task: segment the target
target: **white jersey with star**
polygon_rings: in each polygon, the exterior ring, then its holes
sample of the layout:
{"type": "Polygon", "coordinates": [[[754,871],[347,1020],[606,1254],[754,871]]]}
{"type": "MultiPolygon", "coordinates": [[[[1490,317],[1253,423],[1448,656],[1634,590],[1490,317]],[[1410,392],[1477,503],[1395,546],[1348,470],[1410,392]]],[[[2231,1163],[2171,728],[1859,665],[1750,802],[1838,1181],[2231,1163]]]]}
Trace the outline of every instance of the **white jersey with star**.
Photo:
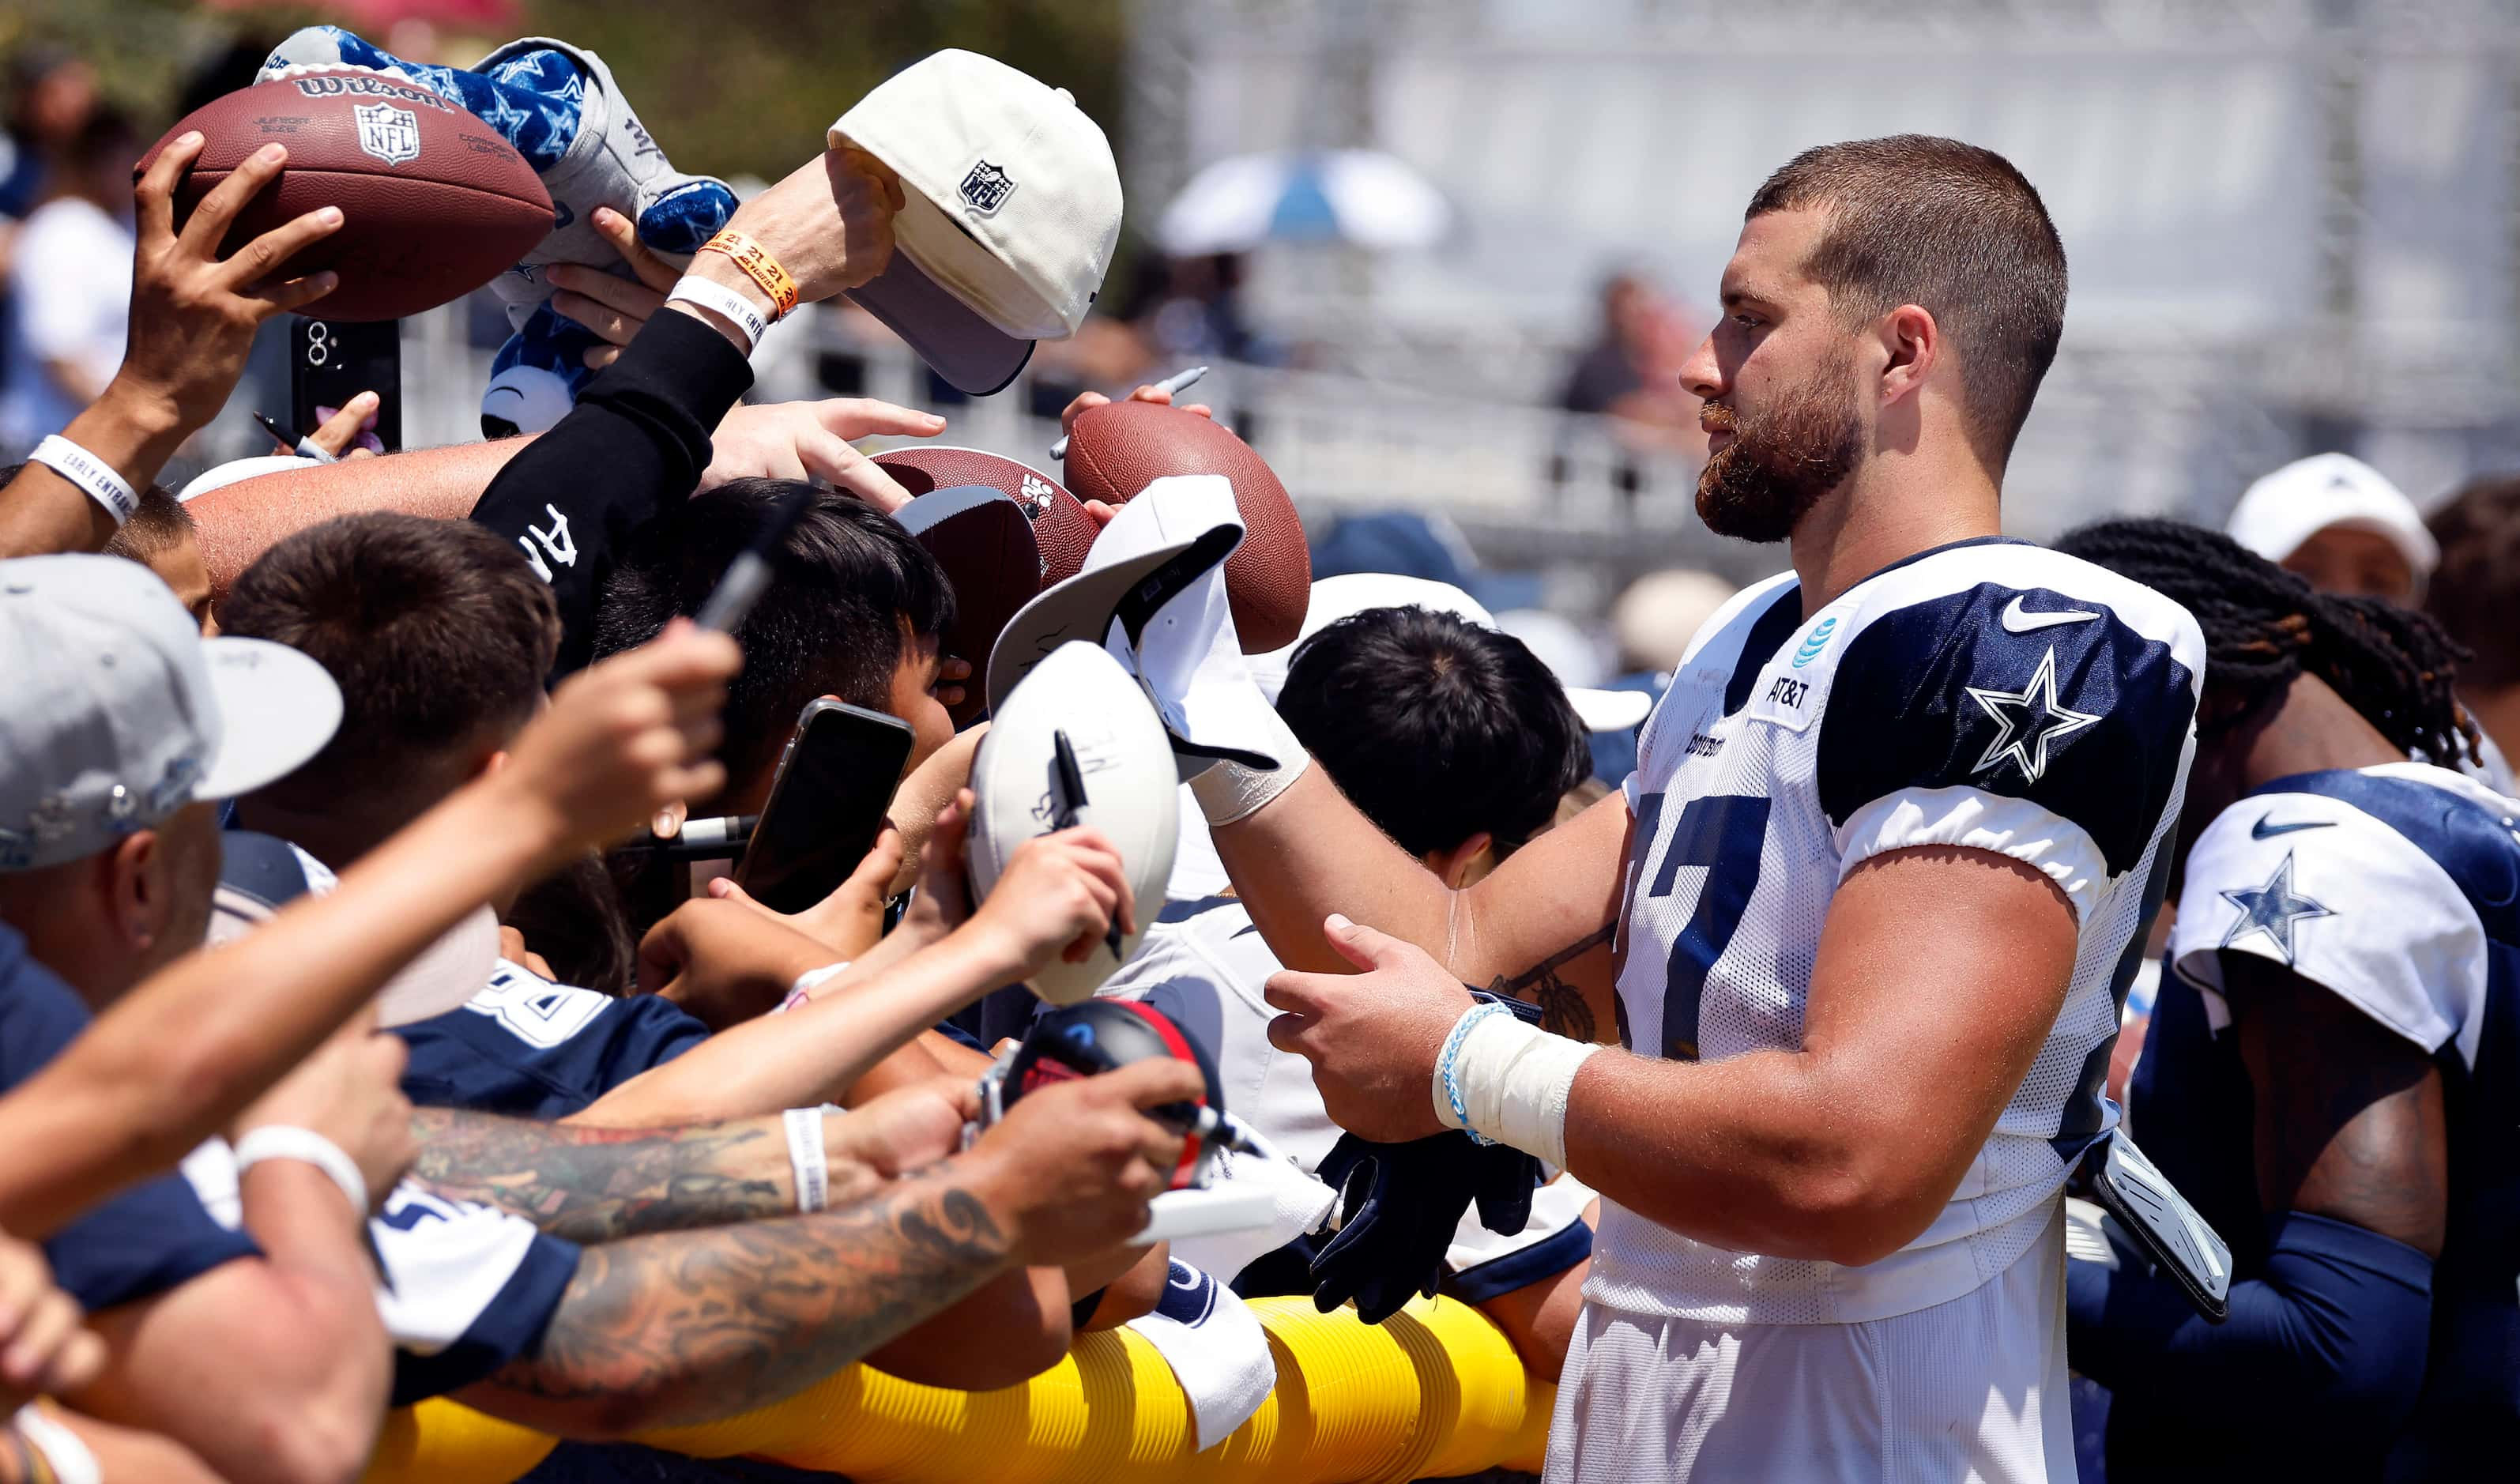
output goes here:
{"type": "Polygon", "coordinates": [[[2498,890],[2475,892],[2452,871],[2465,852],[2498,864],[2500,880],[2520,879],[2520,841],[2509,821],[2520,817],[2520,804],[2460,772],[2409,762],[2301,775],[2257,789],[2215,818],[2190,851],[2170,946],[2174,967],[2202,992],[2209,1026],[2218,1033],[2230,1022],[2223,994],[2222,954],[2239,952],[2271,960],[2336,995],[2426,1054],[2449,1053],[2473,1071],[2488,1015],[2491,938],[2477,897],[2506,907],[2510,897],[2498,890]]]}
{"type": "MultiPolygon", "coordinates": [[[[1642,1055],[1699,1060],[1798,1046],[1822,926],[1840,879],[1868,857],[1917,846],[1961,846],[2020,859],[2053,880],[2076,912],[2081,941],[2069,989],[2044,1048],[1940,1217],[1902,1251],[1863,1268],[1732,1251],[1688,1238],[1605,1199],[1588,1297],[1630,1313],[1746,1324],[1855,1324],[1912,1312],[1969,1292],[2010,1267],[2048,1229],[2073,1161],[2115,1118],[2100,1090],[2124,987],[2141,957],[2141,932],[2164,889],[2163,845],[2183,794],[2204,644],[2191,616],[2162,595],[2092,564],[2027,544],[1984,540],[1930,551],[1873,575],[1807,617],[1791,573],[1742,592],[1700,630],[1642,737],[1639,767],[1624,788],[1634,824],[1618,947],[1621,1042],[1642,1055]]],[[[1948,1012],[1925,996],[1912,1009],[1920,1017],[1948,1012]]],[[[1910,951],[1930,965],[1936,945],[1918,940],[1910,951]]]]}

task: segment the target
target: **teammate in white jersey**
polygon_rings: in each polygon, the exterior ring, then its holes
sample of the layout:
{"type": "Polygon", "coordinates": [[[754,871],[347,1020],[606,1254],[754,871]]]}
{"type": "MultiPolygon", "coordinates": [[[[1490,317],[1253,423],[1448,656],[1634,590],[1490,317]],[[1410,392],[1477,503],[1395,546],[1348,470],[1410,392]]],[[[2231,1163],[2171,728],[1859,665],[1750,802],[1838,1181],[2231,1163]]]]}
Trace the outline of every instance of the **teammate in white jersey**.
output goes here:
{"type": "Polygon", "coordinates": [[[1269,740],[1280,769],[1215,768],[1193,784],[1238,891],[1278,956],[1296,969],[1271,981],[1277,1044],[1309,1057],[1333,1118],[1365,1138],[1395,1142],[1461,1125],[1561,1165],[1604,1195],[1603,1228],[1551,1442],[1552,1480],[2067,1478],[2060,1191],[2073,1158],[2106,1124],[2099,1089],[2120,983],[2161,884],[2157,859],[2183,787],[2202,641],[2183,609],[2118,576],[1999,536],[1999,476],[2062,326],[2065,258],[2036,193],[2001,157],[1952,141],[1906,136],[1807,151],[1762,186],[1721,285],[1725,317],[1683,371],[1713,438],[1696,505],[1715,531],[1791,545],[1794,573],[1745,592],[1701,632],[1646,733],[1640,769],[1623,791],[1462,891],[1449,890],[1360,820],[1285,737],[1269,740]],[[1630,1051],[1596,1049],[1475,1007],[1463,989],[1548,963],[1624,1025],[1630,1051]]]}
{"type": "Polygon", "coordinates": [[[2141,1261],[2070,1263],[2068,1315],[2075,1369],[2110,1386],[2107,1472],[2127,1481],[2231,1477],[2460,1479],[2520,1444],[2520,802],[2429,759],[2471,761],[2478,735],[2452,695],[2458,652],[2431,620],[2373,600],[2326,596],[2219,535],[2165,520],[2114,520],[2068,535],[2063,547],[2191,604],[2210,644],[2197,764],[2186,803],[2172,956],[2135,1078],[2129,1113],[2163,1172],[2193,1194],[2233,1250],[2228,1321],[2208,1326],[2141,1261]]]}

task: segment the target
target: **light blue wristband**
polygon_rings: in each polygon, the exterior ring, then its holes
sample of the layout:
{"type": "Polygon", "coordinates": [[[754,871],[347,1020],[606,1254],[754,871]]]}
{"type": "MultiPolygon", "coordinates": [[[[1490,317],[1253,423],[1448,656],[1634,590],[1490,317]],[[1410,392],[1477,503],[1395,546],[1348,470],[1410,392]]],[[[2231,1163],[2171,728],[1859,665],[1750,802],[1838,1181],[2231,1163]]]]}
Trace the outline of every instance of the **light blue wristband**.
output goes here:
{"type": "Polygon", "coordinates": [[[1445,1098],[1462,1130],[1482,1146],[1493,1145],[1494,1141],[1470,1126],[1463,1098],[1456,1078],[1456,1061],[1461,1049],[1471,1030],[1484,1019],[1496,1014],[1511,1014],[1513,1011],[1502,1004],[1490,1002],[1478,1005],[1463,1013],[1448,1036],[1439,1053],[1437,1076],[1445,1098]]]}

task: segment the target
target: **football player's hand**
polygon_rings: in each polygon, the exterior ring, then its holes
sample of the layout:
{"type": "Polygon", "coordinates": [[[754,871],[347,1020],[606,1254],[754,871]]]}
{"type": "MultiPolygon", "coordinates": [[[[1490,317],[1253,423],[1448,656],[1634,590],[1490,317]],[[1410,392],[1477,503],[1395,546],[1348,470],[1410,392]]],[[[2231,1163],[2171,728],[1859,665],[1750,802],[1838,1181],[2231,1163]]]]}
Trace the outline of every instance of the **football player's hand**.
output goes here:
{"type": "Polygon", "coordinates": [[[716,877],[707,884],[710,897],[745,906],[778,925],[822,944],[836,962],[850,962],[862,956],[881,938],[887,896],[903,863],[904,848],[900,832],[887,823],[879,832],[876,844],[849,876],[823,900],[797,914],[782,914],[758,902],[731,877],[716,877]]]}
{"type": "Polygon", "coordinates": [[[1401,1144],[1444,1131],[1433,1110],[1430,1083],[1442,1044],[1460,1017],[1474,1003],[1462,983],[1421,949],[1334,914],[1325,921],[1325,939],[1362,972],[1343,974],[1281,971],[1267,980],[1265,999],[1284,1013],[1270,1022],[1271,1044],[1308,1058],[1328,1114],[1342,1128],[1376,1143],[1401,1144]]]}

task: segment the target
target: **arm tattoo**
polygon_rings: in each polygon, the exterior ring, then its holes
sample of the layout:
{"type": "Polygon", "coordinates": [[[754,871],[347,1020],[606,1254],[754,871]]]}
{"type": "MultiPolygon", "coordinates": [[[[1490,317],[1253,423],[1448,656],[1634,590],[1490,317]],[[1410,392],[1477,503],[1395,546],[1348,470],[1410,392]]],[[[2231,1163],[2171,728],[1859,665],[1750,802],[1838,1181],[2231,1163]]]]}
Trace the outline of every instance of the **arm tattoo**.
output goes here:
{"type": "MultiPolygon", "coordinates": [[[[778,1118],[760,1118],[668,1129],[619,1130],[544,1123],[443,1108],[418,1108],[412,1126],[421,1149],[409,1177],[435,1195],[491,1205],[533,1222],[549,1234],[584,1244],[608,1242],[644,1234],[733,1224],[794,1213],[795,1197],[785,1137],[778,1118]]],[[[846,1201],[875,1189],[879,1181],[862,1166],[837,1157],[831,1161],[832,1200],[846,1201]]]]}
{"type": "Polygon", "coordinates": [[[1490,993],[1537,1005],[1543,1010],[1543,1029],[1589,1043],[1598,1039],[1598,1020],[1582,990],[1564,980],[1559,970],[1585,954],[1611,941],[1617,925],[1610,922],[1512,978],[1500,974],[1485,987],[1490,993]]]}
{"type": "Polygon", "coordinates": [[[491,1409],[549,1423],[590,1404],[645,1429],[719,1418],[781,1400],[862,1357],[975,1291],[1011,1262],[1011,1242],[975,1193],[947,1180],[911,1178],[845,1209],[704,1232],[665,1234],[588,1248],[532,1359],[516,1361],[476,1389],[491,1409]]]}

